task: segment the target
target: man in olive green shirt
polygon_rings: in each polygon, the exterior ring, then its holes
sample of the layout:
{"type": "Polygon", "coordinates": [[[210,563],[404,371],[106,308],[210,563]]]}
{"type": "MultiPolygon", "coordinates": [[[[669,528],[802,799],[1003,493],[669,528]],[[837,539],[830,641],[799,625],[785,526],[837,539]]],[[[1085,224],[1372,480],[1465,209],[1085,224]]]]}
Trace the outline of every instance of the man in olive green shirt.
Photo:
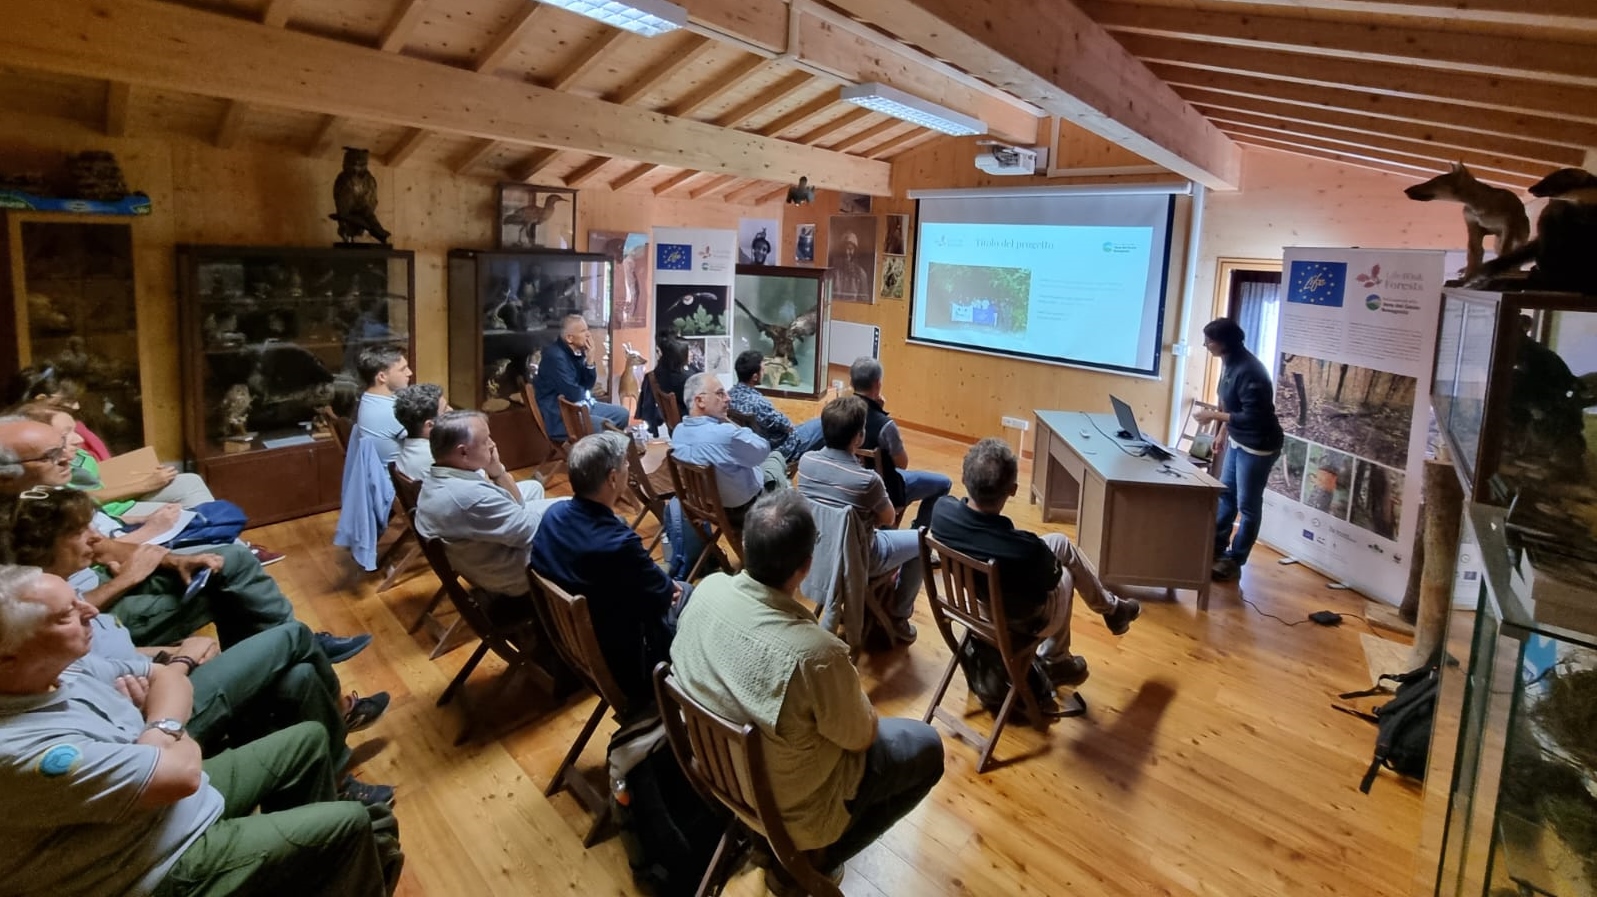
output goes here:
{"type": "MultiPolygon", "coordinates": [[[[840,880],[844,862],[867,846],[921,801],[943,774],[943,749],[937,732],[923,722],[877,716],[850,661],[846,644],[822,629],[795,594],[810,566],[817,530],[804,497],[791,490],[763,496],[747,514],[744,533],[744,571],[735,577],[718,574],[704,579],[683,611],[671,650],[674,675],[687,695],[736,723],[754,723],[760,730],[777,803],[797,848],[810,851],[820,871],[840,880]]],[[[767,885],[777,896],[803,892],[775,866],[767,885]]]]}

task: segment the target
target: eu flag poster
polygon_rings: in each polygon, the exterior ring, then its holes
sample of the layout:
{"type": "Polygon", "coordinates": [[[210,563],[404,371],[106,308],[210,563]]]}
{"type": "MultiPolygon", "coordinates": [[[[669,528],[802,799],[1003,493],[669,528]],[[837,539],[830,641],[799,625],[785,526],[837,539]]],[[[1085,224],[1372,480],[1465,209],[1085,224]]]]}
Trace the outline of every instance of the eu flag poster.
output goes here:
{"type": "Polygon", "coordinates": [[[1295,260],[1291,263],[1287,301],[1292,303],[1331,307],[1341,307],[1343,303],[1343,293],[1347,275],[1347,262],[1307,260],[1295,260]]]}

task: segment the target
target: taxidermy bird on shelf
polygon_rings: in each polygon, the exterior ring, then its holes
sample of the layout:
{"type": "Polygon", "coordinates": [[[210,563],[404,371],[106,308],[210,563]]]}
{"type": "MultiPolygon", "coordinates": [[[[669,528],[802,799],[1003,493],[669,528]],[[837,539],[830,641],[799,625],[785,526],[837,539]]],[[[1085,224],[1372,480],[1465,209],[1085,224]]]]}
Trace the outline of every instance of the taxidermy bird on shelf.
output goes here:
{"type": "Polygon", "coordinates": [[[807,176],[801,176],[798,183],[788,188],[786,204],[804,205],[813,202],[815,188],[809,184],[807,176]]]}
{"type": "Polygon", "coordinates": [[[552,218],[557,203],[566,201],[562,195],[550,194],[545,197],[542,205],[531,204],[514,209],[503,218],[502,225],[521,226],[520,245],[529,246],[536,245],[537,228],[552,218]]]}
{"type": "Polygon", "coordinates": [[[377,197],[377,181],[368,168],[369,150],[345,146],[342,170],[335,180],[333,191],[336,212],[328,216],[337,223],[339,238],[345,243],[352,243],[365,232],[383,244],[389,243],[390,232],[384,228],[376,217],[377,197]]]}

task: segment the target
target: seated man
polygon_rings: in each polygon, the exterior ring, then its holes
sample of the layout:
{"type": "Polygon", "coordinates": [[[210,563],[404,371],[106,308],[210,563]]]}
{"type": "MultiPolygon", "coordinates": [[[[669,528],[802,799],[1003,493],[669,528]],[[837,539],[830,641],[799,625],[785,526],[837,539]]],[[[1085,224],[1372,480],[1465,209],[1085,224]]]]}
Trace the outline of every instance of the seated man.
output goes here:
{"type": "Polygon", "coordinates": [[[655,705],[651,672],[656,664],[667,659],[684,588],[670,579],[653,561],[641,538],[615,513],[620,499],[627,491],[627,435],[612,432],[589,435],[576,443],[567,458],[574,499],[551,506],[532,540],[531,567],[571,594],[584,596],[589,604],[598,645],[618,685],[626,693],[632,711],[655,705]]]}
{"type": "Polygon", "coordinates": [[[539,410],[550,439],[558,443],[568,439],[558,400],[561,396],[570,402],[588,405],[596,428],[602,427],[601,421],[606,420],[623,429],[630,423],[631,414],[622,406],[598,402],[593,399],[591,393],[599,375],[593,360],[597,354],[588,324],[581,314],[569,314],[563,319],[561,338],[544,350],[534,381],[534,391],[539,410]]]}
{"type": "Polygon", "coordinates": [[[454,570],[478,588],[503,596],[524,596],[530,594],[526,571],[532,541],[547,510],[561,500],[527,499],[505,469],[489,432],[486,415],[476,411],[451,411],[436,418],[429,438],[435,462],[423,480],[414,524],[420,536],[441,539],[454,570]]]}
{"type": "MultiPolygon", "coordinates": [[[[943,773],[943,747],[936,730],[917,720],[878,717],[863,690],[845,644],[822,629],[795,593],[810,565],[818,531],[804,498],[788,490],[764,497],[749,511],[744,536],[745,571],[734,577],[716,573],[702,581],[683,610],[671,651],[674,674],[687,695],[737,724],[754,723],[761,735],[775,799],[797,848],[808,851],[817,869],[840,882],[844,863],[874,841],[927,795],[943,773]]],[[[767,888],[780,897],[804,892],[775,864],[767,873],[767,888]]]]}
{"type": "Polygon", "coordinates": [[[394,462],[399,471],[414,480],[421,481],[434,463],[429,438],[435,418],[450,410],[441,387],[426,382],[411,385],[396,393],[393,408],[394,416],[406,433],[394,462]]]}
{"type": "Polygon", "coordinates": [[[882,456],[884,476],[889,495],[896,507],[903,508],[916,501],[922,502],[911,526],[918,528],[928,525],[936,499],[949,493],[952,487],[951,479],[941,473],[908,470],[909,459],[896,423],[884,409],[885,400],[882,394],[883,367],[874,358],[860,357],[850,366],[850,376],[853,392],[867,402],[868,412],[863,448],[879,450],[882,456]]]}
{"type": "Polygon", "coordinates": [[[923,580],[918,531],[890,528],[896,516],[880,475],[862,466],[852,451],[862,443],[867,415],[866,401],[855,395],[833,399],[823,409],[821,416],[825,448],[805,454],[799,462],[796,489],[811,500],[854,509],[871,535],[870,576],[877,576],[897,569],[901,571],[892,606],[887,609],[893,620],[893,634],[896,639],[910,644],[918,635],[910,620],[923,580]]]}
{"type": "MultiPolygon", "coordinates": [[[[150,521],[131,535],[111,537],[122,529],[119,522],[100,511],[89,524],[104,538],[95,547],[96,568],[79,571],[85,599],[112,613],[128,627],[137,645],[173,644],[212,621],[224,646],[293,619],[293,608],[247,546],[235,542],[175,552],[138,542],[141,531],[171,526],[150,521]],[[198,595],[185,597],[189,578],[203,568],[211,569],[213,578],[198,595]]],[[[72,473],[66,438],[48,426],[24,418],[0,417],[0,502],[9,505],[67,485],[72,473]]],[[[370,634],[343,638],[317,632],[317,643],[334,663],[351,658],[370,643],[370,634]]]]}
{"type": "Polygon", "coordinates": [[[758,389],[762,374],[764,356],[757,351],[749,350],[739,354],[734,363],[734,371],[738,381],[728,393],[730,409],[752,420],[755,432],[764,438],[789,462],[797,461],[804,453],[820,447],[822,443],[821,423],[819,417],[796,427],[786,415],[779,411],[758,389]]]}
{"type": "Polygon", "coordinates": [[[379,460],[386,466],[398,455],[405,431],[394,415],[395,394],[409,385],[412,372],[404,353],[395,346],[378,346],[362,350],[357,360],[357,373],[366,388],[360,399],[356,414],[355,423],[362,437],[373,439],[379,460]]]}
{"type": "Polygon", "coordinates": [[[181,665],[154,665],[140,659],[115,663],[88,654],[92,636],[84,616],[92,611],[63,580],[28,567],[0,566],[0,802],[1,880],[9,893],[67,895],[136,894],[273,893],[291,881],[296,894],[385,896],[384,871],[367,806],[338,799],[326,731],[312,722],[301,723],[206,761],[185,728],[192,712],[192,686],[181,665]]]}
{"type": "Polygon", "coordinates": [[[1110,594],[1067,537],[1056,532],[1039,536],[1015,529],[1010,519],[1002,515],[1005,504],[1018,490],[1018,461],[1007,443],[997,438],[983,439],[969,450],[963,462],[962,481],[969,495],[967,503],[947,496],[936,503],[929,532],[949,547],[974,557],[997,560],[1004,592],[1004,607],[1011,629],[1033,636],[1055,629],[1060,633],[1039,646],[1038,655],[1045,661],[1054,685],[1077,686],[1089,675],[1085,658],[1070,653],[1069,624],[1073,591],[1079,591],[1089,607],[1101,615],[1112,634],[1123,635],[1140,613],[1140,602],[1110,594]]]}
{"type": "MultiPolygon", "coordinates": [[[[689,404],[681,424],[671,435],[671,452],[677,460],[713,467],[719,493],[733,527],[741,527],[743,514],[761,493],[789,487],[785,458],[772,451],[768,442],[748,428],[727,421],[728,395],[715,374],[702,372],[690,377],[685,390],[689,404]]],[[[673,547],[672,576],[684,579],[703,546],[697,528],[685,525],[679,502],[673,498],[668,511],[669,533],[673,547]]]]}

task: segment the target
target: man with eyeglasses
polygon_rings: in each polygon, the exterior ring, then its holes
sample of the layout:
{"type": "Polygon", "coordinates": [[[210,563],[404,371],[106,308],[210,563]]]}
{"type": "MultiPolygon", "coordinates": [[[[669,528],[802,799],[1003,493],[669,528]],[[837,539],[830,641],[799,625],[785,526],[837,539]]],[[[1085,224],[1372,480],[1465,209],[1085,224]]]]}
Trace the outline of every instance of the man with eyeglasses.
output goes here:
{"type": "MultiPolygon", "coordinates": [[[[177,553],[158,546],[138,543],[137,537],[115,536],[121,525],[101,512],[90,525],[107,537],[95,546],[95,566],[74,577],[72,583],[99,607],[119,619],[139,646],[174,644],[208,622],[215,622],[222,647],[294,619],[293,607],[247,546],[237,543],[205,546],[177,553]],[[196,596],[186,596],[189,581],[202,565],[214,569],[209,581],[196,596]],[[194,563],[200,553],[220,558],[220,569],[213,563],[194,563]]],[[[9,510],[0,517],[0,527],[10,527],[9,507],[30,490],[66,487],[71,477],[71,456],[64,437],[48,425],[20,417],[0,416],[0,502],[9,510]]],[[[315,634],[318,644],[333,663],[348,660],[371,643],[369,634],[341,638],[325,632],[315,634]]]]}

